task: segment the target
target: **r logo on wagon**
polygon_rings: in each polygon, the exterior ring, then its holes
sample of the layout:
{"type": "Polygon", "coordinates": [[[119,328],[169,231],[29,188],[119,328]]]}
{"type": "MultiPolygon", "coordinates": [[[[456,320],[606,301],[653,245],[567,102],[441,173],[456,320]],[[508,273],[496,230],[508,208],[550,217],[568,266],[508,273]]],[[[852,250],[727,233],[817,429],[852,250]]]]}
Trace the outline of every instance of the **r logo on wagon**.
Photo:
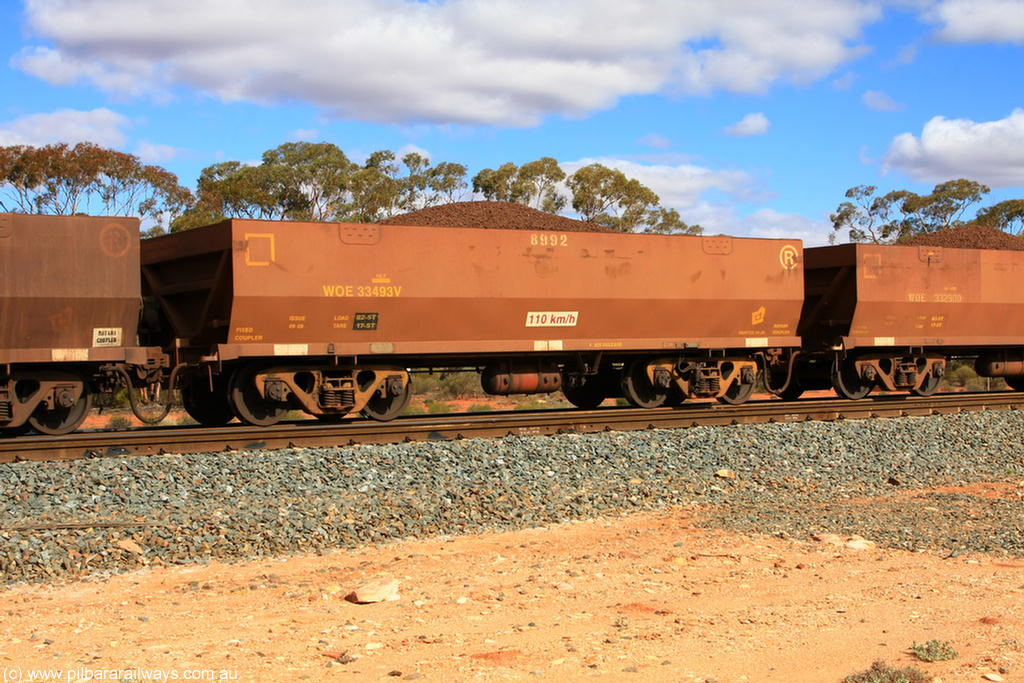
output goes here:
{"type": "Polygon", "coordinates": [[[789,270],[795,270],[798,264],[799,258],[799,252],[795,246],[786,244],[782,247],[779,254],[779,260],[784,269],[789,270]]]}

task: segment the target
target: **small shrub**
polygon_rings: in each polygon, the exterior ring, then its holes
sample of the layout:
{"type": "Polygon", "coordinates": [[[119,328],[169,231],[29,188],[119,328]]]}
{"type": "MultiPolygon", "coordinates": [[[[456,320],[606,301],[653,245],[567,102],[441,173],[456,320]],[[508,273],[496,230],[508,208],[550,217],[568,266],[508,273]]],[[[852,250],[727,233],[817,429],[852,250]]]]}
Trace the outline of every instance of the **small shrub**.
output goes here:
{"type": "Polygon", "coordinates": [[[929,662],[950,660],[959,657],[958,653],[949,641],[940,641],[934,639],[922,644],[914,642],[911,649],[916,656],[923,661],[929,662]]]}
{"type": "Polygon", "coordinates": [[[439,401],[427,400],[424,404],[428,413],[435,414],[443,414],[451,412],[451,407],[449,404],[439,401]]]}
{"type": "Polygon", "coordinates": [[[131,419],[124,415],[114,415],[108,419],[105,429],[119,430],[125,429],[131,426],[131,419]]]}
{"type": "Polygon", "coordinates": [[[941,386],[945,389],[955,389],[962,388],[968,391],[990,391],[1005,390],[1007,386],[1003,378],[988,378],[978,376],[972,364],[953,361],[948,364],[947,371],[943,378],[941,386]]]}
{"type": "Polygon", "coordinates": [[[529,410],[540,410],[548,407],[546,403],[536,399],[529,399],[515,404],[514,410],[520,410],[524,411],[529,410]]]}
{"type": "Polygon", "coordinates": [[[480,403],[469,405],[468,412],[486,412],[491,411],[494,409],[492,405],[480,403]]]}
{"type": "Polygon", "coordinates": [[[405,410],[403,414],[408,415],[421,415],[427,412],[424,406],[420,405],[409,405],[405,410]]]}
{"type": "Polygon", "coordinates": [[[473,372],[457,372],[441,377],[439,392],[441,398],[456,399],[478,397],[484,395],[479,374],[473,372]]]}
{"type": "Polygon", "coordinates": [[[975,391],[973,392],[1003,390],[1007,388],[1004,379],[998,377],[994,378],[977,377],[968,380],[964,386],[967,391],[975,391]]]}
{"type": "Polygon", "coordinates": [[[120,408],[125,409],[129,407],[128,395],[126,387],[113,392],[100,392],[93,395],[93,406],[100,409],[113,408],[120,408]]]}
{"type": "Polygon", "coordinates": [[[455,399],[481,397],[485,396],[480,383],[480,375],[475,372],[453,372],[451,373],[421,373],[416,375],[414,379],[416,393],[421,396],[437,399],[455,399]]]}
{"type": "Polygon", "coordinates": [[[917,669],[912,667],[897,670],[886,665],[884,661],[875,661],[869,670],[857,674],[853,674],[843,679],[843,683],[930,683],[931,677],[917,669]]]}

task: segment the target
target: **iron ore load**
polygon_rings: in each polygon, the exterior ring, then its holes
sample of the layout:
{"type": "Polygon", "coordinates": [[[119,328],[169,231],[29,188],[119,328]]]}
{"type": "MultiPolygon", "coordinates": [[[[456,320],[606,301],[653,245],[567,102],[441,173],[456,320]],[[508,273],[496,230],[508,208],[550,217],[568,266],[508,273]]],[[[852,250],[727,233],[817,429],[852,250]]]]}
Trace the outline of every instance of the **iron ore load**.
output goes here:
{"type": "Polygon", "coordinates": [[[761,381],[769,392],[791,400],[807,389],[831,388],[845,398],[861,398],[874,389],[927,395],[936,391],[950,359],[975,358],[980,375],[1005,377],[1011,388],[1024,391],[1024,252],[939,246],[844,245],[803,250],[800,240],[632,234],[583,230],[575,223],[520,224],[522,206],[514,224],[495,229],[415,225],[415,216],[387,224],[277,222],[236,219],[140,242],[136,219],[0,215],[0,433],[66,433],[79,427],[95,394],[128,387],[133,410],[148,422],[162,418],[167,390],[180,390],[185,410],[202,425],[220,425],[236,418],[253,425],[271,425],[293,409],[330,421],[360,414],[384,421],[403,413],[420,370],[475,370],[485,391],[495,395],[558,392],[583,409],[618,396],[639,407],[675,406],[692,397],[741,404],[761,381]]]}
{"type": "Polygon", "coordinates": [[[652,407],[693,397],[712,397],[740,403],[754,390],[761,357],[770,349],[799,347],[796,331],[803,293],[800,241],[600,233],[234,220],[145,241],[142,248],[144,293],[158,301],[173,339],[174,362],[180,366],[184,407],[202,424],[218,424],[236,416],[247,423],[269,425],[294,408],[325,419],[360,412],[381,420],[400,415],[411,394],[410,369],[471,367],[481,371],[484,390],[495,395],[562,391],[576,405],[594,407],[610,396],[623,396],[636,406],[652,407]]]}

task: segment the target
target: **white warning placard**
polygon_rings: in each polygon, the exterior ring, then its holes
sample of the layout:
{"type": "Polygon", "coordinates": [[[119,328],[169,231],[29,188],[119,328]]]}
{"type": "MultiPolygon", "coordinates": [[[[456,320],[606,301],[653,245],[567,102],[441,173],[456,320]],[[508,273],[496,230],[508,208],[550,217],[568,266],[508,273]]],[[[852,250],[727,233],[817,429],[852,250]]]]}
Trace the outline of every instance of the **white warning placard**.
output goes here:
{"type": "Polygon", "coordinates": [[[576,327],[579,316],[579,311],[532,311],[527,313],[525,327],[576,327]]]}
{"type": "Polygon", "coordinates": [[[94,348],[113,347],[120,347],[122,344],[122,339],[123,335],[122,328],[105,327],[103,328],[94,328],[92,345],[94,348]]]}

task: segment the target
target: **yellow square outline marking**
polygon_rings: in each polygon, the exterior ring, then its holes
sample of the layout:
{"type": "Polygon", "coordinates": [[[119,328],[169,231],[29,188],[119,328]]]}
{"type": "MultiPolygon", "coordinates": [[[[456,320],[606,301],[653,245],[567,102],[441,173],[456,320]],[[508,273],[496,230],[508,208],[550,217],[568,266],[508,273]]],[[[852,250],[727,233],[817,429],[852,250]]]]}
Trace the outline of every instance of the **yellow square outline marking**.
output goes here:
{"type": "Polygon", "coordinates": [[[275,242],[275,234],[271,233],[245,233],[244,237],[246,242],[245,263],[248,266],[269,266],[274,262],[276,257],[275,242]],[[249,242],[251,238],[268,238],[270,242],[270,261],[254,261],[250,259],[249,242]]]}

